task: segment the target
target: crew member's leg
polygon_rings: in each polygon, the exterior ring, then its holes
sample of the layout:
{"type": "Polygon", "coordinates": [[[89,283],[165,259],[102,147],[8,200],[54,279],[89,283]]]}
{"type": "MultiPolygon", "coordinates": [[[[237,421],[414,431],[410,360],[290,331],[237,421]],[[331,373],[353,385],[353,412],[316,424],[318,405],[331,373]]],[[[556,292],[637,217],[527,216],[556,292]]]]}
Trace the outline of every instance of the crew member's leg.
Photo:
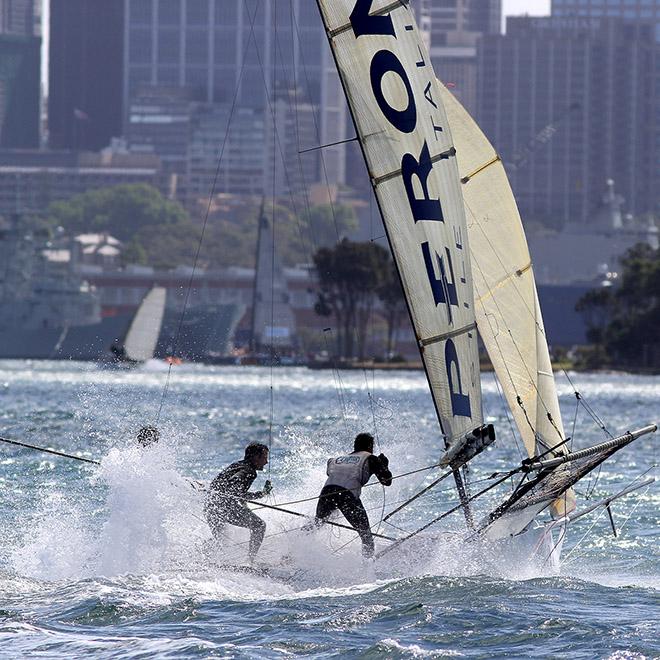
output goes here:
{"type": "Polygon", "coordinates": [[[367,513],[360,499],[356,498],[351,491],[343,489],[343,491],[338,498],[338,507],[346,519],[354,528],[358,533],[362,542],[362,552],[365,557],[372,557],[374,553],[374,544],[367,513]]]}
{"type": "Polygon", "coordinates": [[[206,504],[204,511],[205,516],[213,537],[216,542],[221,542],[224,536],[226,520],[223,516],[223,508],[216,502],[206,504]]]}
{"type": "Polygon", "coordinates": [[[250,533],[249,550],[248,554],[250,561],[253,561],[262,543],[266,529],[266,523],[244,505],[240,504],[234,506],[227,519],[230,524],[249,529],[250,533]]]}
{"type": "Polygon", "coordinates": [[[332,485],[324,486],[318,498],[316,510],[316,522],[320,523],[332,514],[338,507],[336,497],[339,487],[332,485]]]}

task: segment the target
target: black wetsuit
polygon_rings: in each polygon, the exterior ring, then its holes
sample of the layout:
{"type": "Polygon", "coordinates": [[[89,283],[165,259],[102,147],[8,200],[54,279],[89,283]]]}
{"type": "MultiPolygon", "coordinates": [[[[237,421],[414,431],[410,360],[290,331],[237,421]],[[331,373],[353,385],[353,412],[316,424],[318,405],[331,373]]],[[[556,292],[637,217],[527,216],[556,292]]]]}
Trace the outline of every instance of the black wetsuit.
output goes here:
{"type": "Polygon", "coordinates": [[[262,491],[249,492],[249,488],[257,477],[257,471],[247,460],[240,460],[230,465],[218,474],[211,483],[205,504],[205,515],[214,537],[218,539],[222,537],[225,524],[229,524],[250,529],[249,557],[253,559],[257,553],[264,537],[266,526],[264,521],[247,508],[246,501],[259,499],[265,495],[262,491]]]}
{"type": "MultiPolygon", "coordinates": [[[[374,542],[367,513],[359,497],[359,490],[357,496],[348,487],[326,482],[319,496],[316,511],[316,522],[322,522],[336,510],[339,509],[349,523],[358,533],[362,542],[362,551],[364,556],[369,557],[373,556],[374,550],[374,542]]],[[[366,458],[363,465],[360,469],[361,474],[357,477],[362,485],[366,484],[371,476],[375,474],[382,485],[389,486],[392,482],[392,475],[387,466],[387,462],[382,462],[380,458],[372,454],[366,458]]],[[[332,480],[330,473],[328,481],[332,480]]]]}

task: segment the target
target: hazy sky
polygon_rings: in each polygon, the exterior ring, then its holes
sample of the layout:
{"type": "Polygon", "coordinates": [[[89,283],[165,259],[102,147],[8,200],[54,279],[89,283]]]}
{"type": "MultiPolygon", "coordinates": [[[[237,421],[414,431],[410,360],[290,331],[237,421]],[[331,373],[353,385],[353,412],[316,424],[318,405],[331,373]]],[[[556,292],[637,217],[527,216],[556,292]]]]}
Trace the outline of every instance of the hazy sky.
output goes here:
{"type": "Polygon", "coordinates": [[[503,0],[502,5],[504,15],[528,14],[533,15],[542,15],[549,14],[550,10],[550,0],[503,0]]]}

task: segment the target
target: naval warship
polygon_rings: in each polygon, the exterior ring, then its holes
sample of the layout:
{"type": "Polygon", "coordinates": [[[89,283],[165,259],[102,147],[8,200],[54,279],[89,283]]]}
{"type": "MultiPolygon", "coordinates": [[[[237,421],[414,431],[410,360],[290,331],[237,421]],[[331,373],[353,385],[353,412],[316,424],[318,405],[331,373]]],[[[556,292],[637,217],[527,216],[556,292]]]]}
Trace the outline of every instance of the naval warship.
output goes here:
{"type": "MultiPolygon", "coordinates": [[[[103,315],[100,292],[87,282],[77,267],[77,253],[74,242],[62,236],[53,241],[36,234],[26,227],[18,215],[7,219],[0,218],[0,359],[62,359],[105,362],[116,357],[116,347],[123,345],[130,327],[138,312],[134,310],[103,315]]],[[[154,357],[166,358],[174,355],[190,361],[212,361],[212,356],[229,353],[237,324],[246,310],[242,304],[211,304],[187,309],[184,315],[175,305],[165,309],[154,357]]],[[[144,282],[147,290],[154,284],[144,282]]]]}
{"type": "Polygon", "coordinates": [[[108,356],[110,347],[124,336],[132,318],[131,314],[102,318],[99,297],[95,289],[75,272],[73,260],[55,260],[47,258],[46,253],[54,248],[46,238],[38,236],[26,227],[19,217],[15,216],[7,220],[0,220],[0,359],[64,359],[99,360],[108,356]]]}

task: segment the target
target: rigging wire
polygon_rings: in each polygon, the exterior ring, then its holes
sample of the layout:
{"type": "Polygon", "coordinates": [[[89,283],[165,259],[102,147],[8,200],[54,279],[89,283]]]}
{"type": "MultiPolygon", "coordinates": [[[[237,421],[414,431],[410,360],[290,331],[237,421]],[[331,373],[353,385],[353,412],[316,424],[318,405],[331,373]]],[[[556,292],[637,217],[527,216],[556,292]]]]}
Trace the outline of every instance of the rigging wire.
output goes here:
{"type": "MultiPolygon", "coordinates": [[[[337,388],[340,405],[341,413],[344,423],[347,429],[346,412],[346,406],[340,377],[338,371],[332,375],[335,376],[335,387],[337,388]]],[[[275,111],[271,96],[268,94],[266,82],[266,74],[255,38],[255,50],[266,88],[266,96],[270,112],[274,117],[275,111]]],[[[290,193],[295,216],[298,220],[299,231],[302,239],[302,229],[299,222],[298,214],[292,194],[293,187],[289,179],[287,168],[283,167],[284,173],[290,193]]],[[[274,132],[281,158],[283,163],[286,162],[275,120],[274,121],[274,132]]],[[[304,197],[309,218],[310,232],[310,236],[315,246],[311,219],[311,210],[309,206],[308,193],[306,192],[304,197]]],[[[295,13],[292,2],[290,5],[290,12],[292,23],[292,32],[295,25],[298,42],[301,43],[300,36],[295,18],[295,13]]],[[[332,205],[332,197],[329,193],[329,200],[338,240],[339,238],[334,207],[332,205]]],[[[320,133],[317,122],[315,113],[312,114],[318,141],[320,141],[320,133]]],[[[298,108],[296,104],[296,136],[299,144],[298,108]]],[[[304,183],[304,169],[299,148],[298,159],[304,183]]],[[[310,87],[306,74],[306,69],[304,63],[304,59],[301,48],[300,54],[307,83],[309,89],[310,87]]],[[[279,39],[276,32],[274,43],[276,47],[279,43],[279,39]]],[[[326,173],[326,185],[329,192],[330,190],[329,180],[326,173]]],[[[320,156],[325,171],[325,164],[322,152],[320,156]]],[[[281,57],[282,65],[284,66],[283,56],[281,57]]],[[[295,63],[294,65],[294,82],[295,80],[295,63]]],[[[275,70],[276,62],[273,63],[275,70]]]]}
{"type": "MultiPolygon", "coordinates": [[[[322,168],[328,194],[328,199],[336,235],[338,243],[340,239],[340,234],[335,210],[331,193],[330,182],[324,155],[323,149],[319,149],[319,158],[322,168]]],[[[304,49],[301,47],[299,53],[308,93],[309,97],[314,97],[311,93],[312,87],[307,72],[307,66],[305,62],[304,49]]],[[[315,131],[316,138],[319,144],[321,143],[321,132],[319,128],[316,112],[311,113],[315,131]]],[[[299,44],[303,44],[304,42],[301,36],[298,23],[296,19],[295,12],[292,12],[293,27],[295,28],[297,39],[299,44]]]]}
{"type": "MultiPolygon", "coordinates": [[[[275,316],[275,254],[276,232],[276,169],[277,168],[275,142],[274,136],[277,129],[277,106],[276,101],[273,105],[272,117],[273,121],[272,204],[271,230],[272,234],[271,247],[271,306],[270,341],[270,380],[269,397],[270,409],[269,432],[269,451],[268,476],[271,477],[272,449],[274,410],[274,338],[275,316]]],[[[276,100],[276,74],[277,12],[275,7],[271,5],[274,12],[274,21],[273,60],[272,64],[273,74],[271,95],[276,100]]],[[[270,500],[271,494],[266,497],[270,500]]]]}
{"type": "MultiPolygon", "coordinates": [[[[547,339],[545,329],[539,322],[534,311],[529,306],[518,286],[515,279],[510,279],[513,288],[522,302],[524,307],[529,315],[533,320],[536,327],[541,334],[547,339]]],[[[510,273],[486,232],[479,222],[474,224],[480,229],[492,252],[500,263],[506,277],[510,277],[510,273]]],[[[583,401],[584,407],[604,432],[608,434],[611,439],[613,436],[595,412],[587,403],[583,401]]],[[[549,415],[548,409],[536,385],[536,381],[531,376],[528,371],[528,376],[536,391],[539,400],[549,415]]],[[[506,326],[513,343],[521,358],[523,364],[527,370],[525,361],[522,358],[517,343],[513,339],[510,328],[506,326]]],[[[575,387],[564,368],[563,371],[577,395],[575,387]]],[[[492,298],[501,314],[497,301],[489,287],[489,292],[492,298]]],[[[472,261],[478,266],[478,260],[471,250],[472,261]]],[[[557,431],[559,430],[551,419],[551,422],[557,431]]]]}
{"type": "MultiPolygon", "coordinates": [[[[251,30],[243,53],[241,66],[230,109],[227,125],[223,139],[213,180],[200,236],[197,247],[189,280],[184,297],[183,307],[179,319],[173,345],[173,353],[176,354],[178,347],[183,323],[188,307],[191,292],[208,223],[211,208],[216,189],[223,157],[227,143],[232,120],[236,108],[242,80],[247,60],[247,56],[254,27],[254,23],[260,4],[260,0],[256,2],[254,14],[250,18],[251,30]]],[[[159,423],[164,403],[168,393],[170,384],[173,364],[171,362],[167,371],[166,380],[162,391],[161,398],[156,417],[155,424],[159,423]]]]}
{"type": "MultiPolygon", "coordinates": [[[[565,564],[569,558],[578,548],[591,531],[598,521],[607,511],[607,508],[604,504],[602,510],[596,518],[585,534],[571,550],[566,556],[564,560],[565,564]]],[[[652,466],[634,478],[626,487],[627,489],[637,481],[641,479],[650,472],[656,468],[652,466]]],[[[638,500],[623,525],[619,527],[619,531],[621,531],[641,502],[643,497],[638,496],[638,500]]],[[[643,495],[646,495],[652,484],[649,484],[643,495]]],[[[583,555],[579,555],[572,560],[573,561],[583,555]]]]}
{"type": "Polygon", "coordinates": [[[514,425],[509,415],[509,406],[507,401],[506,401],[498,375],[494,371],[494,378],[498,395],[503,406],[502,406],[504,410],[506,419],[520,459],[522,461],[524,457],[519,444],[517,435],[514,428],[514,425]]]}
{"type": "Polygon", "coordinates": [[[563,373],[571,386],[578,402],[582,404],[587,413],[591,416],[593,420],[600,429],[611,438],[615,437],[606,427],[602,420],[595,412],[581,394],[576,388],[573,382],[565,369],[562,369],[563,373]]]}
{"type": "MultiPolygon", "coordinates": [[[[393,480],[397,479],[424,471],[439,467],[441,467],[440,463],[430,465],[393,476],[393,480]]],[[[319,495],[317,496],[309,497],[290,501],[277,503],[277,506],[284,506],[301,503],[317,500],[324,496],[319,495]]],[[[379,482],[375,481],[366,484],[363,488],[380,485],[379,482]]],[[[261,508],[261,506],[257,505],[254,510],[261,508]]]]}

